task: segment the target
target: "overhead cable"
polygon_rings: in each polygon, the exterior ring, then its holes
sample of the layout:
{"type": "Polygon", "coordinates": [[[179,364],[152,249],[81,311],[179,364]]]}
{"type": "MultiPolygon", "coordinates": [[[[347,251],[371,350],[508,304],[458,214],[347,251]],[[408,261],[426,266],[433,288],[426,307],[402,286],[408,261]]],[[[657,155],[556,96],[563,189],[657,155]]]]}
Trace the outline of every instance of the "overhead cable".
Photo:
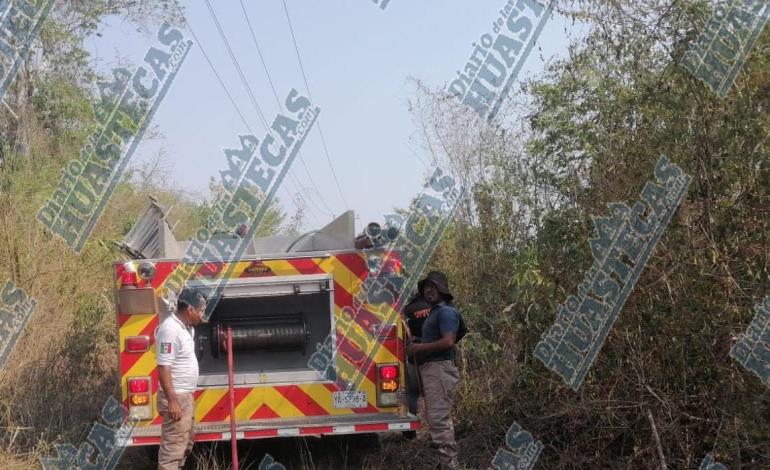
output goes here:
{"type": "MultiPolygon", "coordinates": [[[[299,51],[294,31],[287,5],[285,0],[282,1],[291,34],[295,50],[298,60],[300,68],[310,100],[313,101],[309,85],[299,51]]],[[[334,179],[335,184],[346,208],[349,209],[349,206],[345,198],[329,154],[327,144],[319,121],[317,125],[325,155],[334,179]]]]}
{"type": "MultiPolygon", "coordinates": [[[[283,107],[278,95],[270,73],[260,47],[257,39],[247,11],[243,2],[243,0],[239,0],[242,10],[258,55],[269,84],[275,98],[279,110],[283,111],[283,107]]],[[[320,190],[307,166],[302,154],[298,154],[299,159],[308,177],[308,178],[326,209],[324,210],[318,207],[314,200],[310,199],[319,210],[333,216],[333,212],[325,200],[320,190]]]]}
{"type": "MultiPolygon", "coordinates": [[[[182,19],[202,53],[209,67],[214,74],[220,86],[227,96],[230,103],[240,118],[243,124],[250,134],[256,136],[256,134],[253,130],[231,94],[228,88],[222,79],[214,64],[203,45],[202,42],[195,32],[182,9],[178,6],[178,10],[182,19]]],[[[295,202],[288,188],[282,188],[288,193],[290,201],[295,202]]],[[[295,192],[300,192],[301,186],[295,183],[299,188],[295,192]]],[[[288,174],[291,178],[293,175],[291,169],[288,174]]]]}

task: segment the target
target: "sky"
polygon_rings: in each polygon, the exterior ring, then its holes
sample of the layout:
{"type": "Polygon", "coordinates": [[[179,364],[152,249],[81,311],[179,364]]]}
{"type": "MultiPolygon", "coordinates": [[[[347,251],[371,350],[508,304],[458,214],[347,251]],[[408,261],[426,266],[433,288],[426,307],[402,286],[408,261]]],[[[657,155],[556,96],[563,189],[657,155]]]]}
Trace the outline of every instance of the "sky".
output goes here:
{"type": "MultiPolygon", "coordinates": [[[[281,207],[290,215],[295,212],[298,193],[305,201],[304,230],[318,229],[349,208],[357,212],[356,231],[372,221],[383,223],[383,215],[398,207],[405,207],[421,189],[431,158],[415,142],[416,128],[408,104],[415,94],[412,77],[435,89],[446,87],[466,63],[481,35],[490,32],[506,0],[390,0],[383,11],[373,0],[286,0],[313,103],[321,108],[318,122],[328,149],[328,160],[317,128],[311,132],[277,194],[281,207]],[[340,186],[335,184],[332,167],[340,186]]],[[[250,134],[200,51],[205,50],[258,140],[266,133],[221,39],[204,0],[183,0],[187,20],[198,38],[152,122],[153,138],[144,138],[130,164],[135,167],[151,162],[161,149],[165,155],[160,170],[168,183],[197,199],[206,196],[210,179],[226,167],[223,149],[239,147],[238,135],[250,134]]],[[[282,0],[243,1],[278,96],[283,101],[292,88],[308,96],[282,0]]],[[[279,109],[256,50],[239,0],[210,0],[249,85],[268,122],[272,122],[279,109]]],[[[136,26],[114,18],[105,23],[101,36],[92,38],[87,45],[97,69],[106,71],[122,60],[139,65],[149,47],[156,43],[155,30],[138,31],[136,26]]],[[[553,14],[519,75],[519,81],[541,72],[545,60],[566,54],[569,20],[553,14]]]]}

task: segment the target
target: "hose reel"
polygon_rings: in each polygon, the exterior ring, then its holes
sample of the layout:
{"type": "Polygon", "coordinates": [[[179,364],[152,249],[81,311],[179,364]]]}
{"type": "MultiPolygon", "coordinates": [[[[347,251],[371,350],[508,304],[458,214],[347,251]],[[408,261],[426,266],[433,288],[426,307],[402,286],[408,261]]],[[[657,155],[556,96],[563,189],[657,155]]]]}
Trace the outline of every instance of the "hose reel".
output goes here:
{"type": "Polygon", "coordinates": [[[240,352],[246,352],[262,350],[299,350],[304,352],[310,333],[302,313],[295,314],[267,315],[246,319],[223,320],[212,326],[211,343],[212,355],[216,358],[222,353],[227,353],[227,327],[232,327],[232,343],[233,351],[240,352]]]}

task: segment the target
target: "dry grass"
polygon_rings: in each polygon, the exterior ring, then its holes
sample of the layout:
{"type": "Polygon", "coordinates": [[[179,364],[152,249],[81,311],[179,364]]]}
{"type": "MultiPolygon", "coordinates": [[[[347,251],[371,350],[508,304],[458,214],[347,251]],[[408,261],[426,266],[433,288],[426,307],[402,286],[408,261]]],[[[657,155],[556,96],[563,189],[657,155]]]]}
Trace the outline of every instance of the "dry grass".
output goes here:
{"type": "Polygon", "coordinates": [[[25,470],[33,468],[40,468],[40,464],[39,464],[36,456],[32,455],[19,455],[0,450],[0,468],[8,470],[25,470]]]}

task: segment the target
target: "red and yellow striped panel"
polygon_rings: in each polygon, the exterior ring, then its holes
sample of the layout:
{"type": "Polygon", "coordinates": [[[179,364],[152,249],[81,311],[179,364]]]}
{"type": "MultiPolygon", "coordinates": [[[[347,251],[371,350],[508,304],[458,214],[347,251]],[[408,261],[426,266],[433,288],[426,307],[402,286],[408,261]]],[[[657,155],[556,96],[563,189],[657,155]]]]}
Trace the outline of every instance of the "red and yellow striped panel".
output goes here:
{"type": "MultiPolygon", "coordinates": [[[[339,379],[351,381],[360,376],[358,391],[365,391],[369,399],[368,407],[360,409],[337,409],[332,406],[332,393],[339,390],[336,384],[320,383],[302,383],[277,386],[264,385],[235,388],[236,417],[238,421],[261,419],[288,419],[315,416],[337,416],[366,413],[394,413],[394,408],[377,408],[375,366],[379,363],[402,363],[403,332],[396,311],[390,306],[354,305],[354,299],[361,289],[368,272],[366,260],[360,251],[319,258],[302,258],[236,262],[233,268],[233,278],[299,275],[329,273],[333,275],[336,331],[336,370],[339,379]],[[399,325],[397,339],[379,342],[370,333],[372,324],[382,323],[386,320],[399,325]]],[[[129,315],[118,312],[120,355],[120,368],[122,398],[127,407],[127,377],[148,376],[152,377],[153,407],[153,419],[140,422],[138,427],[161,423],[161,418],[157,413],[157,395],[158,389],[154,336],[158,323],[158,314],[137,314],[129,315]],[[132,353],[125,351],[125,339],[130,336],[146,335],[151,338],[150,350],[143,353],[132,353]]],[[[229,420],[229,405],[226,387],[201,389],[196,392],[196,421],[200,423],[218,423],[229,420]]],[[[156,266],[156,274],[150,283],[139,280],[139,287],[153,287],[159,296],[166,278],[186,267],[176,262],[159,262],[156,266]]],[[[208,263],[193,266],[194,277],[216,278],[231,267],[226,263],[208,263]]],[[[122,264],[116,264],[116,288],[124,268],[122,264]]]]}

